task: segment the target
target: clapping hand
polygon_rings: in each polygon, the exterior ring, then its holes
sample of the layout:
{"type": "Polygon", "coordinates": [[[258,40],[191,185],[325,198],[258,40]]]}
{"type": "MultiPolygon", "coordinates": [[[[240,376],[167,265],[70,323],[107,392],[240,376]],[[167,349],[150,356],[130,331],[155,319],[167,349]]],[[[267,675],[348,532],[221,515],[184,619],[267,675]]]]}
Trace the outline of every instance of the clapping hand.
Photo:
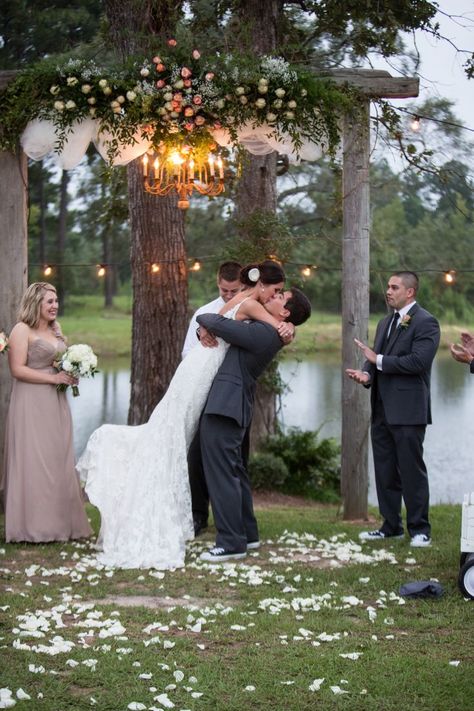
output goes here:
{"type": "Polygon", "coordinates": [[[354,341],[358,347],[362,350],[365,358],[371,363],[376,364],[376,358],[377,354],[368,346],[358,339],[354,338],[354,341]]]}
{"type": "Polygon", "coordinates": [[[352,369],[346,369],[346,374],[352,379],[358,383],[365,385],[369,383],[370,379],[369,374],[360,370],[352,369]]]}
{"type": "Polygon", "coordinates": [[[474,336],[466,332],[461,332],[461,342],[463,347],[469,352],[471,356],[471,360],[474,359],[474,336]]]}
{"type": "Polygon", "coordinates": [[[472,352],[468,348],[463,345],[459,344],[451,344],[450,351],[454,359],[459,362],[466,363],[470,364],[473,359],[474,361],[474,356],[472,352]]]}

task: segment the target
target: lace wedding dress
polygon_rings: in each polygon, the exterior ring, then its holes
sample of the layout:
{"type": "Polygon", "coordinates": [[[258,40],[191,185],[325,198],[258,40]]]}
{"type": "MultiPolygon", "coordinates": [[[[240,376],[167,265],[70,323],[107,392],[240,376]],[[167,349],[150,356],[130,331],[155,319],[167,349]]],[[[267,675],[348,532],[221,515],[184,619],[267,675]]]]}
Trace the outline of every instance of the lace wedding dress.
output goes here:
{"type": "MultiPolygon", "coordinates": [[[[187,451],[194,435],[213,380],[224,358],[228,345],[218,338],[218,347],[206,348],[198,344],[179,365],[165,395],[156,407],[147,423],[139,426],[103,425],[92,434],[77,464],[77,468],[90,501],[101,513],[101,525],[97,546],[101,548],[98,558],[102,564],[123,568],[146,568],[169,569],[183,567],[186,541],[194,538],[191,499],[187,462],[187,451]]],[[[224,315],[229,318],[234,318],[242,302],[224,315]]]]}

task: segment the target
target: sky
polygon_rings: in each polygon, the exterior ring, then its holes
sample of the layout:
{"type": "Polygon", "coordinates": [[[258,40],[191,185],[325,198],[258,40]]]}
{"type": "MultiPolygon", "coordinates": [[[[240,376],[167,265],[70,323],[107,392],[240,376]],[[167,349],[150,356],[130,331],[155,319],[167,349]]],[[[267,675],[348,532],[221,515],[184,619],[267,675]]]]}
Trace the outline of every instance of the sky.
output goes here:
{"type": "MultiPolygon", "coordinates": [[[[474,79],[468,80],[462,67],[463,58],[445,39],[436,40],[424,32],[416,32],[416,42],[421,58],[421,65],[419,70],[420,86],[420,96],[414,103],[421,102],[431,97],[445,97],[455,102],[454,112],[462,123],[474,130],[474,79]]],[[[474,0],[438,0],[439,9],[457,18],[450,19],[438,13],[436,19],[440,24],[440,34],[447,38],[459,48],[474,52],[474,0]]],[[[407,36],[407,44],[412,41],[407,36]]]]}

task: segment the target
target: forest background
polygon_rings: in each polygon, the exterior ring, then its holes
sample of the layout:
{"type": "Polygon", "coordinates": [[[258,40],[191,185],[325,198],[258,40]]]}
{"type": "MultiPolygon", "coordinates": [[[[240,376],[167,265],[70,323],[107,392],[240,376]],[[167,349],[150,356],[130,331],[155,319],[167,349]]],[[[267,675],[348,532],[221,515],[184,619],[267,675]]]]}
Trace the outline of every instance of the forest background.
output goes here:
{"type": "MultiPolygon", "coordinates": [[[[384,287],[388,273],[399,268],[417,270],[423,278],[419,300],[445,323],[474,323],[474,197],[469,156],[473,148],[470,131],[464,129],[449,99],[430,99],[415,109],[404,103],[403,130],[403,165],[391,151],[380,123],[371,162],[371,312],[384,311],[384,287]],[[427,116],[417,128],[412,119],[418,115],[427,116]],[[453,282],[446,284],[446,273],[455,272],[453,282]]],[[[58,287],[65,314],[74,295],[104,294],[104,305],[112,308],[115,295],[131,295],[130,246],[125,168],[109,169],[92,147],[86,158],[75,171],[60,171],[51,159],[29,165],[29,281],[44,279],[44,265],[52,265],[50,279],[58,287]],[[105,277],[99,278],[96,271],[99,264],[107,265],[105,277]]],[[[291,282],[301,284],[317,309],[334,314],[340,313],[341,275],[341,169],[339,161],[324,160],[300,164],[278,179],[278,209],[273,231],[285,244],[285,252],[292,256],[284,263],[291,282]]],[[[0,49],[0,69],[17,69],[27,66],[45,54],[58,56],[74,47],[77,56],[101,53],[102,4],[96,0],[78,3],[55,2],[53,29],[48,3],[6,3],[0,17],[0,35],[7,40],[0,49]],[[23,31],[26,23],[30,27],[28,39],[23,31]]],[[[228,180],[224,199],[193,198],[186,219],[186,241],[190,267],[198,261],[201,269],[189,272],[190,309],[207,301],[215,295],[215,272],[221,260],[245,257],[245,249],[238,237],[238,228],[233,220],[233,180],[228,180]]],[[[268,215],[263,226],[257,213],[253,232],[268,231],[268,215]]]]}

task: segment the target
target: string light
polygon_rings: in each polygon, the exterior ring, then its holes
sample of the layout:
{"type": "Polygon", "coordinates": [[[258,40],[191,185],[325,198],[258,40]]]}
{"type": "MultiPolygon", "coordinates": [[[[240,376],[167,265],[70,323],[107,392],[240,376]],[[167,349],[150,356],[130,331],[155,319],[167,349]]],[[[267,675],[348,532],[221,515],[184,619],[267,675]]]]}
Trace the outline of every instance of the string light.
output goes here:
{"type": "Polygon", "coordinates": [[[103,265],[98,265],[97,272],[97,276],[102,278],[103,277],[105,276],[106,272],[106,267],[103,265]]]}
{"type": "Polygon", "coordinates": [[[310,277],[312,274],[312,270],[317,268],[313,265],[306,265],[301,268],[301,272],[302,276],[306,277],[310,277]]]}
{"type": "Polygon", "coordinates": [[[444,273],[444,279],[445,283],[450,285],[455,283],[456,279],[456,271],[454,270],[450,270],[444,273]]]}
{"type": "Polygon", "coordinates": [[[160,270],[160,265],[157,263],[152,263],[151,266],[151,272],[154,273],[158,273],[160,270]]]}
{"type": "Polygon", "coordinates": [[[45,277],[51,276],[52,272],[53,271],[51,266],[46,264],[43,269],[43,273],[45,277]]]}
{"type": "Polygon", "coordinates": [[[196,271],[194,272],[200,271],[202,266],[200,261],[196,259],[193,263],[191,267],[190,266],[190,271],[196,271]]]}
{"type": "Polygon", "coordinates": [[[420,117],[418,116],[414,116],[410,124],[411,130],[417,133],[420,129],[420,117]]]}

